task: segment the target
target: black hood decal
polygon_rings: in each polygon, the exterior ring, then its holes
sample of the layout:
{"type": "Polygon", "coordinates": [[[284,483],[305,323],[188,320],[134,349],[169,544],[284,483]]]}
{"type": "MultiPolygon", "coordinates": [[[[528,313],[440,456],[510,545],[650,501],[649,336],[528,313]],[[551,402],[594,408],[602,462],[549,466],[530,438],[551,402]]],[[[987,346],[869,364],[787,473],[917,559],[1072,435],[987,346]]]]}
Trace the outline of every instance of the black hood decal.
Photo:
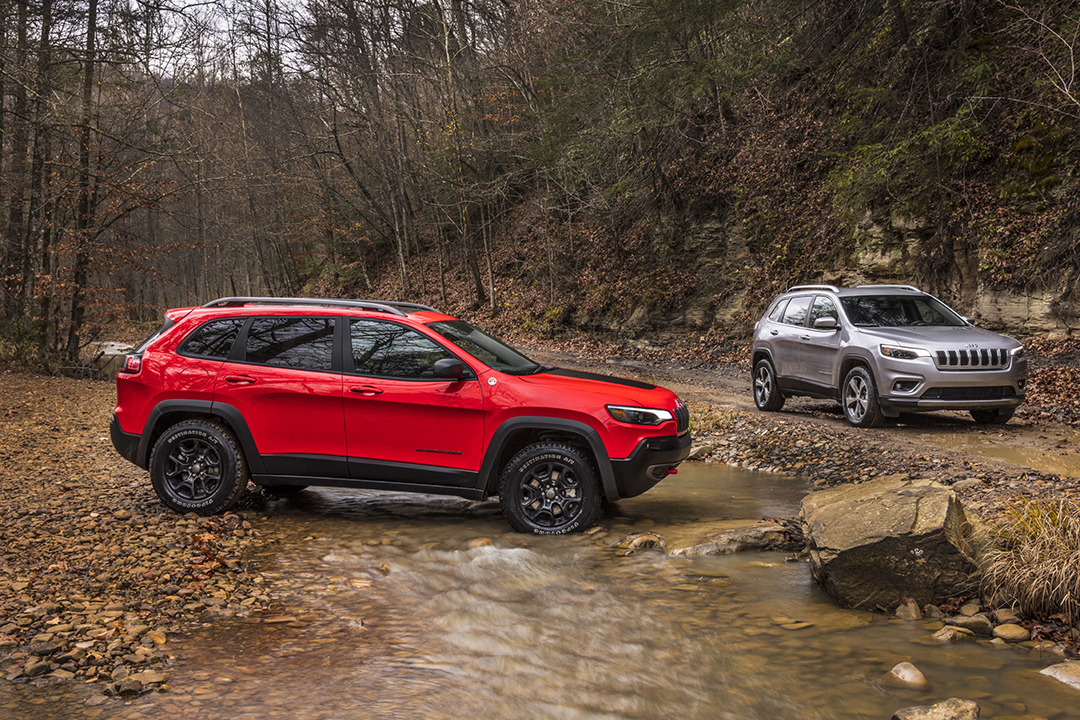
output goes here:
{"type": "Polygon", "coordinates": [[[563,368],[555,368],[547,371],[547,374],[604,382],[632,387],[637,389],[648,390],[656,389],[655,385],[634,380],[601,374],[571,370],[563,368]]]}

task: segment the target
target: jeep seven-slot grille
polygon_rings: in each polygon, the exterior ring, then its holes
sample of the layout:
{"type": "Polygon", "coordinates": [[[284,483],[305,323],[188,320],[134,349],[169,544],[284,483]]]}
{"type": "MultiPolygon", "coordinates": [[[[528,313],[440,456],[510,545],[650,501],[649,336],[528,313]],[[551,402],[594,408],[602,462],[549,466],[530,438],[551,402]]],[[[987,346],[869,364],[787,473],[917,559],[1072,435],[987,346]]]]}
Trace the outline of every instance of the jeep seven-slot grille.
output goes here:
{"type": "Polygon", "coordinates": [[[937,366],[942,369],[966,368],[971,369],[1003,369],[1008,367],[1010,358],[1009,351],[1005,349],[992,348],[994,349],[975,349],[937,350],[935,354],[937,366]]]}
{"type": "Polygon", "coordinates": [[[685,404],[681,403],[674,408],[673,413],[677,423],[677,432],[681,435],[689,429],[689,422],[690,414],[688,409],[685,404]]]}

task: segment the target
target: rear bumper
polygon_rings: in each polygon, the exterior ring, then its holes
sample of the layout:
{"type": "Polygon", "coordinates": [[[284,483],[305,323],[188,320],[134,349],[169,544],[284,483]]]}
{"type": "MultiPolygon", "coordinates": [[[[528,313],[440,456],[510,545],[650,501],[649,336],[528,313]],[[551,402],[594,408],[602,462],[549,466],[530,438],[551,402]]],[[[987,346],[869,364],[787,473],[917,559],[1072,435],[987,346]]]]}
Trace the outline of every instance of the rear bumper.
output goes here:
{"type": "Polygon", "coordinates": [[[680,436],[670,436],[644,439],[640,442],[630,456],[625,459],[613,459],[611,462],[618,498],[607,498],[611,500],[633,497],[642,494],[666,477],[670,469],[675,467],[689,455],[692,438],[688,431],[680,436]]]}
{"type": "Polygon", "coordinates": [[[141,435],[135,434],[130,434],[123,431],[115,414],[113,414],[110,420],[110,434],[113,445],[119,454],[130,462],[138,465],[138,452],[141,440],[141,435]]]}

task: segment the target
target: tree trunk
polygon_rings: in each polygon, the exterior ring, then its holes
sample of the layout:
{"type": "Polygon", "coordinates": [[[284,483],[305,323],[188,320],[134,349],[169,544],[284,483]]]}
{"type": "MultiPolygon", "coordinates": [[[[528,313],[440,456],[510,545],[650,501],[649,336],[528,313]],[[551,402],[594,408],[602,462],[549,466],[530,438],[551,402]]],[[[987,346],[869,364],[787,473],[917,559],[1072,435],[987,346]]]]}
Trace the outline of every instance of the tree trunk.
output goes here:
{"type": "Polygon", "coordinates": [[[16,39],[14,71],[23,73],[23,79],[16,81],[13,113],[10,158],[5,183],[9,186],[7,227],[4,233],[4,274],[5,314],[11,319],[22,319],[26,278],[23,273],[24,258],[27,252],[25,227],[26,211],[26,195],[28,176],[29,129],[28,125],[29,107],[27,88],[28,80],[24,73],[29,54],[27,31],[28,19],[28,0],[18,0],[16,11],[16,39]]]}
{"type": "Polygon", "coordinates": [[[75,220],[75,261],[73,271],[73,285],[71,315],[71,322],[68,335],[67,354],[69,361],[77,362],[80,345],[80,332],[85,319],[85,293],[89,270],[91,233],[94,223],[94,212],[91,201],[91,128],[96,46],[97,0],[89,0],[83,82],[81,126],[79,133],[80,168],[79,173],[79,194],[75,220]]]}

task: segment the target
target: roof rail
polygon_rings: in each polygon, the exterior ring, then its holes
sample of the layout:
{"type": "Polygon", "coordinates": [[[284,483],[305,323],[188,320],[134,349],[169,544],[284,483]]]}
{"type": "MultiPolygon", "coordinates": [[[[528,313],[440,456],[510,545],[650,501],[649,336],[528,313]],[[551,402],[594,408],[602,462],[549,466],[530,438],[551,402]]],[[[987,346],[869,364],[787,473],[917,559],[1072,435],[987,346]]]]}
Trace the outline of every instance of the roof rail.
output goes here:
{"type": "Polygon", "coordinates": [[[254,304],[281,305],[341,306],[389,313],[405,317],[404,309],[413,311],[422,310],[438,312],[435,308],[415,303],[404,302],[338,299],[295,298],[257,297],[225,297],[209,302],[201,307],[207,308],[218,307],[235,307],[254,304]]]}
{"type": "Polygon", "coordinates": [[[803,290],[828,290],[834,292],[839,292],[839,290],[836,286],[830,285],[801,285],[790,287],[787,292],[803,290]]]}
{"type": "Polygon", "coordinates": [[[870,284],[868,285],[861,285],[857,286],[857,289],[902,289],[920,293],[924,292],[910,285],[898,284],[870,284]]]}

